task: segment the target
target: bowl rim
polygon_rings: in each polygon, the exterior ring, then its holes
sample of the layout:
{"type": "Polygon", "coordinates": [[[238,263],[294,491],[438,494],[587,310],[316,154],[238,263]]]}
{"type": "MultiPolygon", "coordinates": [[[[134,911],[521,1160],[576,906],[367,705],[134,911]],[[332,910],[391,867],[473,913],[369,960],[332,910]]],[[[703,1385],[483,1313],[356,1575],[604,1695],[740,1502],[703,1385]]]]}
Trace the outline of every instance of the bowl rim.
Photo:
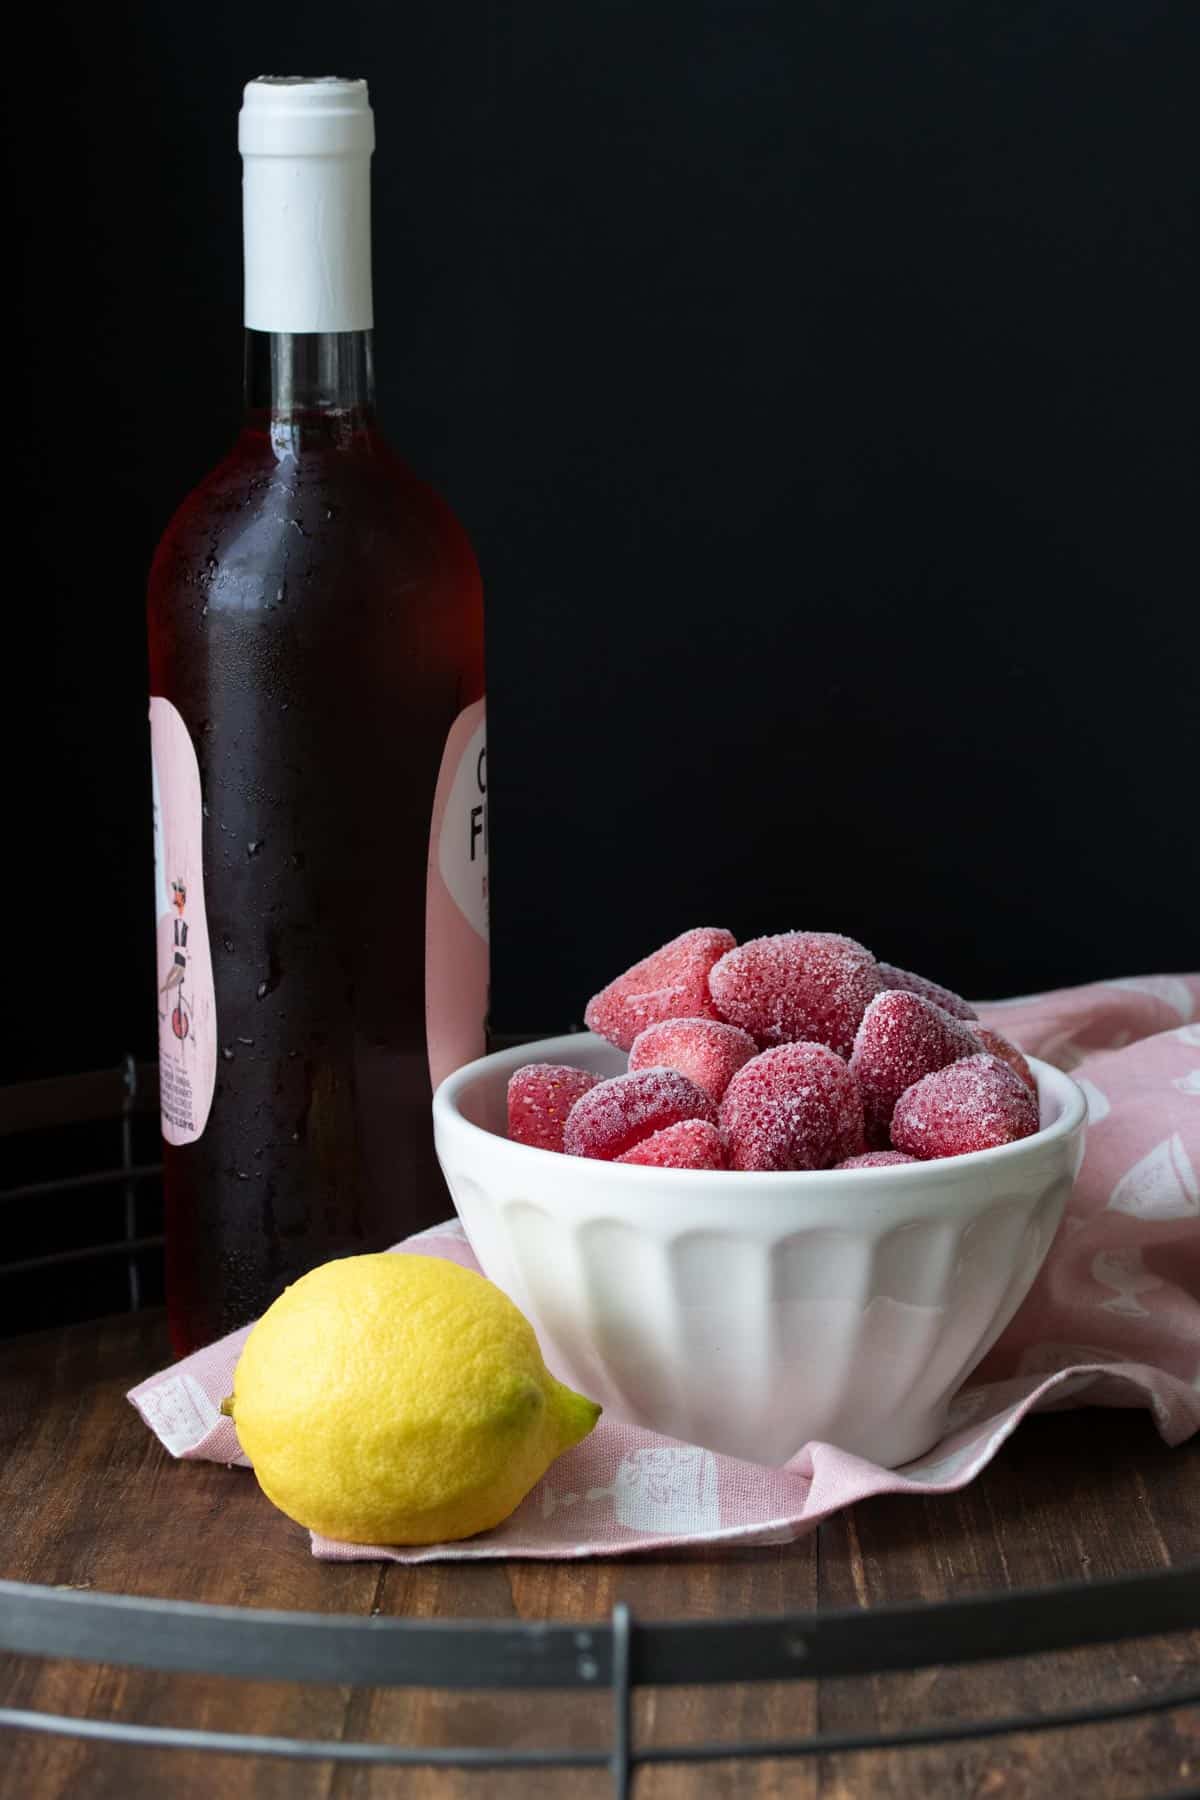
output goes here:
{"type": "MultiPolygon", "coordinates": [[[[604,1174],[635,1192],[638,1182],[658,1184],[667,1173],[673,1190],[682,1194],[698,1185],[738,1182],[740,1190],[779,1194],[783,1183],[819,1184],[836,1175],[839,1192],[844,1186],[848,1197],[857,1186],[854,1176],[875,1186],[875,1196],[888,1187],[899,1195],[919,1184],[940,1187],[956,1185],[961,1176],[1028,1158],[1071,1136],[1087,1122],[1087,1098],[1078,1083],[1065,1071],[1025,1053],[1038,1084],[1039,1098],[1044,1088],[1059,1101],[1059,1116],[1030,1136],[1010,1143],[949,1157],[874,1168],[783,1171],[677,1170],[579,1157],[566,1158],[584,1179],[604,1174]]],[[[538,1159],[530,1168],[562,1165],[565,1153],[522,1144],[476,1124],[462,1113],[460,1099],[467,1089],[488,1076],[511,1076],[517,1069],[532,1063],[569,1064],[584,1046],[621,1051],[593,1032],[578,1032],[528,1042],[477,1058],[443,1079],[433,1094],[433,1125],[463,1133],[502,1154],[520,1159],[538,1159]]]]}

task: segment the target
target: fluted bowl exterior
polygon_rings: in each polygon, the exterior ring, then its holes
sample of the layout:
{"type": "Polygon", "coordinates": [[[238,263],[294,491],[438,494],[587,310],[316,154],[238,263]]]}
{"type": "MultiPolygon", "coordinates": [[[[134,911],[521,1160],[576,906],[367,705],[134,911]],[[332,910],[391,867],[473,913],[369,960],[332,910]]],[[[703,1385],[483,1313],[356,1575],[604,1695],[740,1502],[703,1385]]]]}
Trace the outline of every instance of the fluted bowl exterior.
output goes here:
{"type": "Polygon", "coordinates": [[[606,1076],[625,1069],[625,1056],[594,1035],[580,1034],[528,1044],[474,1061],[444,1081],[433,1098],[437,1153],[466,1234],[484,1271],[532,1321],[554,1374],[603,1404],[610,1417],[748,1461],[781,1467],[813,1439],[829,1442],[883,1466],[896,1467],[929,1449],[944,1433],[950,1400],[1016,1312],[1047,1254],[1082,1159],[1086,1105],[1072,1078],[1035,1059],[1042,1129],[1021,1142],[952,1159],[877,1169],[784,1173],[678,1171],[566,1157],[509,1141],[506,1135],[506,1088],[513,1070],[529,1062],[570,1063],[606,1076]]]}

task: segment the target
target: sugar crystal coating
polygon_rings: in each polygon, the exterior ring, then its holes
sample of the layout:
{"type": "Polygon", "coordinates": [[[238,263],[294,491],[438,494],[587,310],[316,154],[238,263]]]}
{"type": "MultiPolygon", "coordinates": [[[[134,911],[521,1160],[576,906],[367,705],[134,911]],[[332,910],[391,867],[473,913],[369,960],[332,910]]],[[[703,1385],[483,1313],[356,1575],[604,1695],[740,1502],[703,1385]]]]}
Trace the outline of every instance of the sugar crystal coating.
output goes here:
{"type": "Polygon", "coordinates": [[[724,1146],[717,1127],[705,1119],[687,1119],[657,1132],[614,1160],[618,1163],[678,1169],[720,1170],[725,1168],[724,1146]]]}
{"type": "Polygon", "coordinates": [[[588,1071],[567,1065],[528,1064],[515,1071],[508,1084],[507,1095],[508,1134],[511,1139],[538,1148],[561,1152],[566,1118],[571,1108],[582,1095],[596,1085],[598,1077],[588,1071]]]}
{"type": "Polygon", "coordinates": [[[716,1106],[708,1095],[679,1072],[668,1068],[650,1068],[614,1077],[597,1083],[575,1103],[567,1118],[563,1146],[566,1154],[603,1160],[614,1160],[648,1137],[686,1119],[701,1119],[716,1123],[716,1106]]]}
{"type": "Polygon", "coordinates": [[[881,961],[878,966],[884,988],[901,990],[915,993],[939,1006],[954,1017],[966,1020],[974,1020],[977,1016],[974,1008],[953,991],[925,977],[881,961]]]}
{"type": "Polygon", "coordinates": [[[789,1043],[762,1052],[734,1074],[721,1104],[719,1121],[726,1144],[728,1167],[739,1170],[798,1170],[827,1168],[863,1150],[863,1108],[857,1082],[844,1061],[826,1046],[812,1042],[789,1043]]]}
{"type": "Polygon", "coordinates": [[[591,998],[584,1012],[588,1028],[628,1052],[636,1036],[649,1025],[670,1018],[719,1017],[708,990],[708,974],[714,963],[735,945],[733,934],[721,928],[702,927],[686,931],[629,969],[591,998]]]}
{"type": "Polygon", "coordinates": [[[721,1016],[749,1032],[763,1046],[800,1041],[821,1043],[848,1058],[857,1028],[867,1005],[883,984],[873,957],[860,943],[838,934],[822,932],[790,932],[751,940],[721,957],[709,974],[709,988],[721,1016]]]}
{"type": "Polygon", "coordinates": [[[1037,1090],[1036,1079],[1028,1062],[1018,1047],[993,1027],[977,1024],[972,1028],[982,1042],[984,1049],[1009,1064],[1026,1085],[1036,1094],[1037,1090]]]}
{"type": "Polygon", "coordinates": [[[645,1067],[664,1066],[677,1069],[709,1094],[715,1102],[721,1099],[731,1078],[758,1051],[754,1039],[738,1027],[714,1019],[696,1018],[662,1021],[648,1027],[635,1039],[630,1051],[629,1066],[631,1071],[645,1067]]]}
{"type": "Polygon", "coordinates": [[[908,1154],[892,1150],[868,1152],[858,1156],[848,1158],[834,1166],[836,1170],[885,1167],[914,1164],[919,1160],[908,1154]]]}
{"type": "Polygon", "coordinates": [[[872,999],[858,1028],[849,1062],[862,1090],[868,1141],[874,1147],[886,1147],[893,1110],[900,1095],[921,1078],[962,1057],[980,1053],[983,1044],[972,1028],[913,991],[887,990],[872,999]]]}
{"type": "Polygon", "coordinates": [[[957,1061],[923,1078],[902,1094],[893,1114],[891,1133],[892,1146],[924,1160],[954,1156],[1006,1144],[1034,1134],[1039,1128],[1038,1102],[1009,1064],[985,1052],[957,1061]]]}

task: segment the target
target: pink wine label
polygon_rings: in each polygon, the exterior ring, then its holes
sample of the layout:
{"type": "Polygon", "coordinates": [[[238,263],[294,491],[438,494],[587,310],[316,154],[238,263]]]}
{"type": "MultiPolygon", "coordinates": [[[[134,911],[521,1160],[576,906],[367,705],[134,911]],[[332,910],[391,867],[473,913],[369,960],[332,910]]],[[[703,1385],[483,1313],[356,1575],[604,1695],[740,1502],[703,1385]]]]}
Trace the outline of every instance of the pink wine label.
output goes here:
{"type": "Polygon", "coordinates": [[[485,701],[480,700],[460,713],[450,731],[442,759],[434,801],[428,870],[426,925],[426,1028],[431,1077],[435,1086],[447,1075],[484,1052],[488,993],[488,835],[485,701]]]}
{"type": "Polygon", "coordinates": [[[217,1056],[217,1029],[213,975],[205,908],[202,862],[202,806],[200,776],[194,747],[181,715],[170,702],[155,696],[150,703],[153,804],[161,1116],[163,1137],[175,1146],[196,1140],[206,1125],[214,1092],[217,1056]]]}

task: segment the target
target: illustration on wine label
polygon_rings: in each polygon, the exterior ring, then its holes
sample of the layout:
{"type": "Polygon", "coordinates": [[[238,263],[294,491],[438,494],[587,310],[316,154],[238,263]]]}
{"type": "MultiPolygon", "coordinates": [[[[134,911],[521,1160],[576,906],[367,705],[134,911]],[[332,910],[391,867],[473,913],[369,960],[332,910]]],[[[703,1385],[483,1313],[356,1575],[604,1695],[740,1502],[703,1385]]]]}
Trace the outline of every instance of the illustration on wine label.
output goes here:
{"type": "Polygon", "coordinates": [[[156,696],[150,702],[159,1036],[160,1097],[163,1135],[172,1144],[190,1143],[204,1131],[215,1087],[217,1035],[213,978],[205,911],[202,860],[202,805],[199,769],[191,738],[176,707],[156,696]]]}

